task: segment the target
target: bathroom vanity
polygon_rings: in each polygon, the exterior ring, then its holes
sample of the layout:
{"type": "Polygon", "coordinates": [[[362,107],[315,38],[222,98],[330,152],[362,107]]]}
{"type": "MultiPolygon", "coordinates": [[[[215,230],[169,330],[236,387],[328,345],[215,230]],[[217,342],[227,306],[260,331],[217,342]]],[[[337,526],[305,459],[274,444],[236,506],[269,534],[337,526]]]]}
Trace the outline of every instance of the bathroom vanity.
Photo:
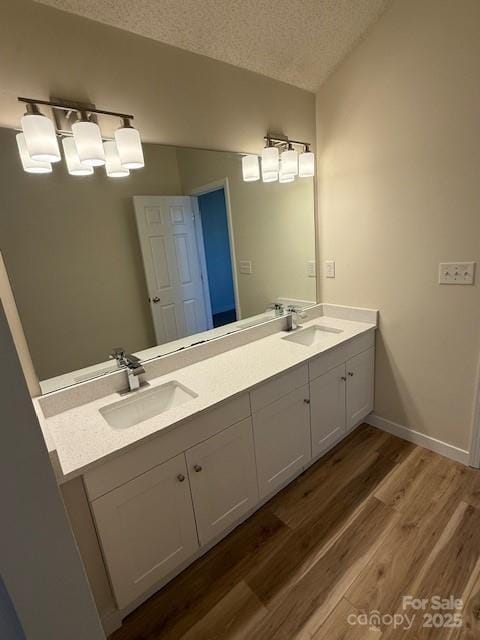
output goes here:
{"type": "Polygon", "coordinates": [[[2,252],[30,352],[38,396],[33,402],[105,631],[111,633],[128,613],[214,545],[357,426],[373,408],[374,346],[377,311],[320,304],[318,251],[315,243],[314,182],[311,173],[289,182],[244,181],[244,153],[144,144],[145,168],[114,182],[100,170],[90,179],[75,178],[59,166],[42,182],[23,172],[14,156],[16,132],[0,128],[6,194],[16,206],[6,207],[0,222],[2,252]]]}
{"type": "Polygon", "coordinates": [[[288,333],[284,317],[187,351],[145,364],[148,383],[138,391],[125,393],[126,375],[120,372],[34,400],[60,483],[81,475],[117,606],[123,616],[216,543],[357,426],[373,409],[375,331],[377,312],[322,304],[311,308],[302,326],[288,333]]]}

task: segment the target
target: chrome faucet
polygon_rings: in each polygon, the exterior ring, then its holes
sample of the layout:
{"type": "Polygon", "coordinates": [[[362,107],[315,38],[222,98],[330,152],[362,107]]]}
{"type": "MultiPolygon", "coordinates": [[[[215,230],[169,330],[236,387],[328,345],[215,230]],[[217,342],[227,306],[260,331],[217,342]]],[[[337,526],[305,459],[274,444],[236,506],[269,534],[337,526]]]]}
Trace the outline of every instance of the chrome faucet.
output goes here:
{"type": "Polygon", "coordinates": [[[115,359],[119,368],[126,369],[129,388],[129,391],[134,391],[140,388],[141,382],[140,375],[146,372],[141,363],[141,360],[136,356],[126,353],[122,346],[114,349],[110,355],[110,358],[115,359]]]}
{"type": "Polygon", "coordinates": [[[286,318],[287,322],[287,326],[286,331],[293,331],[301,327],[298,320],[300,318],[305,319],[308,315],[298,307],[294,305],[288,305],[286,310],[287,314],[286,318]]]}
{"type": "Polygon", "coordinates": [[[277,302],[273,303],[272,303],[266,308],[269,310],[274,310],[274,315],[276,316],[280,316],[284,315],[284,307],[283,303],[277,302]]]}

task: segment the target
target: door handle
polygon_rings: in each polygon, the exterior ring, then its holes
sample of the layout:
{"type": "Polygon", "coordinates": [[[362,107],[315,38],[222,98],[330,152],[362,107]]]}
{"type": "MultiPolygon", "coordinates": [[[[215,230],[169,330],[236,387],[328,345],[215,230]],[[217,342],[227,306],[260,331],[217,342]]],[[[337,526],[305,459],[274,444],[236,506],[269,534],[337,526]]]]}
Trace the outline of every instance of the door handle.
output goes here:
{"type": "Polygon", "coordinates": [[[353,377],[354,375],[354,373],[350,371],[349,373],[348,371],[348,376],[353,377]]]}
{"type": "Polygon", "coordinates": [[[304,400],[305,405],[306,404],[310,404],[310,399],[306,398],[304,400]]]}
{"type": "Polygon", "coordinates": [[[152,300],[151,298],[151,302],[155,303],[155,304],[160,302],[160,298],[157,296],[155,296],[152,300]]]}
{"type": "Polygon", "coordinates": [[[345,382],[347,380],[346,376],[341,376],[341,380],[345,382]]]}
{"type": "Polygon", "coordinates": [[[177,478],[179,482],[184,482],[185,480],[185,476],[181,473],[177,475],[177,478]]]}
{"type": "Polygon", "coordinates": [[[202,471],[202,467],[200,465],[196,464],[195,466],[194,464],[194,471],[198,473],[198,472],[202,471]]]}

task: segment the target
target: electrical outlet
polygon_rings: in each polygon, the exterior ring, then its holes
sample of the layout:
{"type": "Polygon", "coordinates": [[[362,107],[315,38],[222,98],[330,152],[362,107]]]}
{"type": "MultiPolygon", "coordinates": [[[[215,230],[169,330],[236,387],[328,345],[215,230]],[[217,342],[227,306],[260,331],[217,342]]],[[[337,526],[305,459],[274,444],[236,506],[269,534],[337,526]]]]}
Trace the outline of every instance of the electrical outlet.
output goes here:
{"type": "Polygon", "coordinates": [[[307,262],[307,277],[312,278],[316,277],[316,264],[315,260],[310,260],[308,261],[307,262]]]}
{"type": "Polygon", "coordinates": [[[475,267],[476,262],[457,262],[453,263],[439,263],[439,284],[474,285],[475,267]]]}
{"type": "Polygon", "coordinates": [[[243,260],[239,261],[239,270],[241,274],[245,274],[249,275],[253,273],[252,266],[252,261],[248,260],[243,260]]]}
{"type": "Polygon", "coordinates": [[[328,260],[326,261],[325,262],[325,277],[328,278],[335,278],[335,261],[333,260],[328,260]]]}

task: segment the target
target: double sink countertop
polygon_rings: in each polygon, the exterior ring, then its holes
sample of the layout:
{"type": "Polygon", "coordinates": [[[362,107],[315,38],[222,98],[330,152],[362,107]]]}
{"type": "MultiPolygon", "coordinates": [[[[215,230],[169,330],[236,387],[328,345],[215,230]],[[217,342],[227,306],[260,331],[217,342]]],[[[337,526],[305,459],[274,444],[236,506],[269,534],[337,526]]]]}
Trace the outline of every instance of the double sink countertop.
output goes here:
{"type": "MultiPolygon", "coordinates": [[[[376,328],[377,311],[323,305],[328,315],[320,315],[302,323],[302,327],[293,332],[280,331],[151,379],[148,385],[138,391],[122,394],[115,391],[47,417],[44,412],[42,403],[48,396],[33,401],[51,456],[58,460],[57,476],[63,481],[82,474],[88,469],[115,455],[123,454],[126,450],[168,430],[225,401],[250,390],[254,387],[360,335],[376,328]],[[154,389],[173,381],[197,394],[185,401],[130,427],[113,427],[106,421],[109,406],[134,397],[138,398],[154,389]],[[308,345],[292,341],[291,336],[316,325],[324,326],[328,331],[317,332],[317,340],[308,345]],[[332,333],[327,329],[340,330],[332,333]]],[[[89,381],[90,386],[97,381],[89,381]]]]}

